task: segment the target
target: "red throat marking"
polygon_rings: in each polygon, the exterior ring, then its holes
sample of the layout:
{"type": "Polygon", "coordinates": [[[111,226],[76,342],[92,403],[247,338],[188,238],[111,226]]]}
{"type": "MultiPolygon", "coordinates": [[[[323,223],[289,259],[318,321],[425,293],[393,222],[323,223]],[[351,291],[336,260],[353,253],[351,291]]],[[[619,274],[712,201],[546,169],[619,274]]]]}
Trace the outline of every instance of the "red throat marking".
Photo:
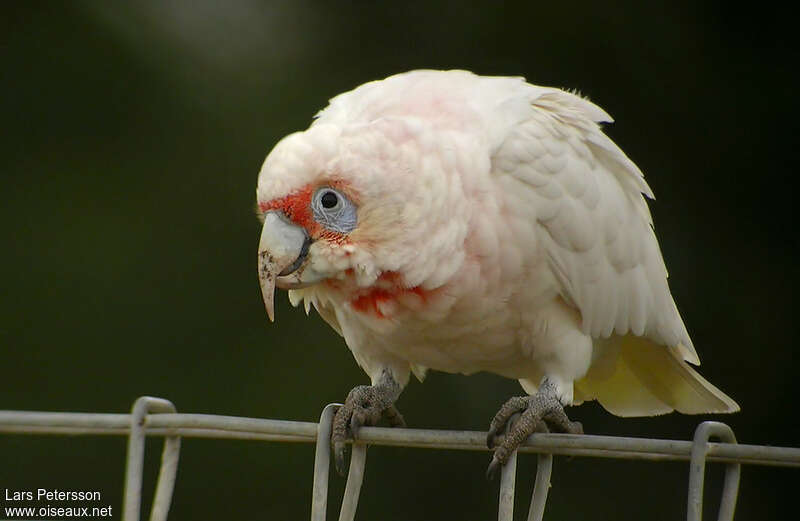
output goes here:
{"type": "Polygon", "coordinates": [[[432,293],[419,286],[410,288],[403,286],[402,275],[396,272],[385,272],[378,279],[375,286],[361,290],[350,302],[354,310],[383,319],[390,318],[385,312],[389,304],[395,303],[409,295],[417,295],[419,304],[425,304],[432,293]]]}

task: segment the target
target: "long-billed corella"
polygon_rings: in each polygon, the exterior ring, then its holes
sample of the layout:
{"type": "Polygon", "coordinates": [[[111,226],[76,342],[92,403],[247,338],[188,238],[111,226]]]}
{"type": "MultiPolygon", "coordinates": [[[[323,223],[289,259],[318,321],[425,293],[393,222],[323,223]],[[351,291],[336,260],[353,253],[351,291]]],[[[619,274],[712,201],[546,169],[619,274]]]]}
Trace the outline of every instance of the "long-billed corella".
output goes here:
{"type": "Polygon", "coordinates": [[[274,287],[288,289],[291,303],[312,306],[342,336],[372,384],[354,387],[335,416],[333,438],[338,469],[344,469],[344,441],[361,427],[387,417],[392,425],[404,424],[394,404],[413,371],[421,380],[428,369],[467,374],[488,371],[519,380],[528,395],[509,399],[491,423],[487,441],[495,450],[489,473],[504,463],[513,449],[544,422],[561,431],[581,432],[581,425],[568,419],[562,407],[596,399],[609,411],[619,416],[648,416],[676,410],[688,414],[738,411],[738,405],[689,366],[700,362],[672,297],[646,200],[653,195],[638,167],[603,133],[599,123],[613,121],[600,107],[571,92],[528,84],[523,78],[483,77],[464,71],[413,71],[366,84],[333,98],[308,129],[283,138],[267,156],[258,178],[257,199],[264,221],[259,248],[259,277],[268,314],[272,319],[274,287]],[[506,421],[518,411],[521,418],[509,429],[506,421]]]}

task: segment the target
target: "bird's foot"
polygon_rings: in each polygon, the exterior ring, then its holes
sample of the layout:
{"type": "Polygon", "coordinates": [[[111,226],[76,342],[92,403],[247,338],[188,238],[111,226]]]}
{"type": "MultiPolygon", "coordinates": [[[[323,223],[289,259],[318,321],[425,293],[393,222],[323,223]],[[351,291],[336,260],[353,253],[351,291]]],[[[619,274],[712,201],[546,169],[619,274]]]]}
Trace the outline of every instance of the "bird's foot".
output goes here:
{"type": "Polygon", "coordinates": [[[343,406],[338,409],[333,420],[331,440],[334,448],[335,465],[338,473],[343,476],[346,469],[345,461],[346,443],[348,438],[357,439],[360,426],[374,426],[382,419],[386,419],[392,427],[405,427],[405,420],[393,403],[399,394],[399,387],[390,376],[388,380],[384,377],[379,384],[357,386],[351,390],[343,406]]]}
{"type": "Polygon", "coordinates": [[[536,394],[529,396],[513,397],[506,402],[497,413],[491,423],[487,438],[487,446],[495,451],[492,460],[487,470],[487,479],[493,479],[500,467],[504,465],[513,451],[534,432],[549,432],[548,425],[556,431],[582,435],[583,431],[581,423],[570,421],[566,414],[562,403],[558,398],[555,384],[544,378],[536,394]],[[508,423],[512,416],[517,413],[522,413],[509,429],[508,423]]]}

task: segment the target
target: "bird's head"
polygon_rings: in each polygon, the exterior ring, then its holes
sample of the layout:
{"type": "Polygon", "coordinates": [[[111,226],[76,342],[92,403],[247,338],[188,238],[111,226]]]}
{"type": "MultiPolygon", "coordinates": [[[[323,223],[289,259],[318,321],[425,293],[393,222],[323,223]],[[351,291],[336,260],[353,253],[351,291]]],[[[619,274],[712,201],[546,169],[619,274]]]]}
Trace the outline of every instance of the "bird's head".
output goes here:
{"type": "Polygon", "coordinates": [[[419,147],[427,131],[390,118],[345,128],[318,121],[307,130],[289,135],[279,142],[267,157],[259,175],[257,190],[258,209],[263,222],[258,254],[259,276],[263,298],[270,319],[274,320],[274,288],[294,289],[345,279],[356,288],[368,288],[391,277],[393,283],[412,290],[438,284],[455,271],[463,255],[456,250],[465,233],[464,219],[451,219],[460,206],[459,183],[448,184],[456,179],[444,172],[439,158],[435,161],[419,147]]]}

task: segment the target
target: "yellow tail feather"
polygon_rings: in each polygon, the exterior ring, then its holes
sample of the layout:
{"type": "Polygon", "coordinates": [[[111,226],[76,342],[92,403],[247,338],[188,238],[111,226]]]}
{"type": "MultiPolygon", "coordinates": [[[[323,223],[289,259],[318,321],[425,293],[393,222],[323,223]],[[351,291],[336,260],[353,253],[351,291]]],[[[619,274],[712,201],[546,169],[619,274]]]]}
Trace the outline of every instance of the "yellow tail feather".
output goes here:
{"type": "Polygon", "coordinates": [[[627,335],[623,337],[615,337],[596,343],[601,352],[600,356],[584,378],[576,382],[574,391],[576,403],[585,400],[596,399],[609,411],[619,416],[650,416],[668,413],[674,410],[687,414],[716,413],[731,413],[739,410],[738,404],[702,377],[684,360],[679,347],[667,347],[656,344],[642,337],[627,335]]]}

